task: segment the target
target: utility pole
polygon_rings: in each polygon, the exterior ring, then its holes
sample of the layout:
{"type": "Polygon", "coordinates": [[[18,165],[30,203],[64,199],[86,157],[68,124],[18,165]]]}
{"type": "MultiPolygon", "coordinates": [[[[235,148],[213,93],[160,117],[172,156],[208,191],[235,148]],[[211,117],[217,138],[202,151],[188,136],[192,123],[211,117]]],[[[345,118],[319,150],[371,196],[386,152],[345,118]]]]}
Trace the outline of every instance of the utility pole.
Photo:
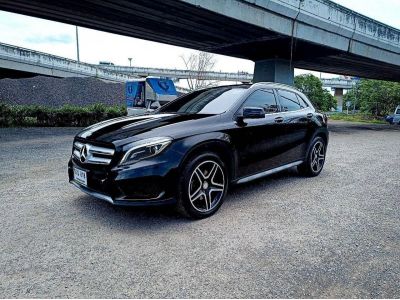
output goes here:
{"type": "Polygon", "coordinates": [[[129,62],[129,63],[130,68],[132,65],[131,64],[132,58],[128,58],[129,62]]]}
{"type": "Polygon", "coordinates": [[[80,62],[79,47],[79,41],[78,30],[78,26],[76,26],[76,39],[77,55],[77,61],[80,62]]]}
{"type": "Polygon", "coordinates": [[[353,114],[355,113],[355,109],[356,103],[358,99],[357,100],[358,96],[358,82],[356,82],[355,89],[355,98],[353,104],[353,114]]]}

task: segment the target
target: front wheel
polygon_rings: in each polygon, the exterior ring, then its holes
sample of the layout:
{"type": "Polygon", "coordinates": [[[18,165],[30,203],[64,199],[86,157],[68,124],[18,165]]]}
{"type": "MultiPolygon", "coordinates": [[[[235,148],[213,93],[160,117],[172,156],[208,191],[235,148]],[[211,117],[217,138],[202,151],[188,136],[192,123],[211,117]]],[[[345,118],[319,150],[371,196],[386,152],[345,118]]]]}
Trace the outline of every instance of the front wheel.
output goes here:
{"type": "Polygon", "coordinates": [[[323,138],[317,137],[313,139],[310,145],[305,162],[298,166],[298,170],[301,175],[312,177],[319,175],[323,168],[325,162],[326,150],[326,144],[323,138]]]}
{"type": "Polygon", "coordinates": [[[212,153],[204,153],[188,161],[184,167],[179,182],[179,188],[177,208],[183,215],[193,218],[204,218],[210,216],[216,212],[222,204],[227,191],[228,183],[228,178],[225,165],[219,157],[212,153]]]}

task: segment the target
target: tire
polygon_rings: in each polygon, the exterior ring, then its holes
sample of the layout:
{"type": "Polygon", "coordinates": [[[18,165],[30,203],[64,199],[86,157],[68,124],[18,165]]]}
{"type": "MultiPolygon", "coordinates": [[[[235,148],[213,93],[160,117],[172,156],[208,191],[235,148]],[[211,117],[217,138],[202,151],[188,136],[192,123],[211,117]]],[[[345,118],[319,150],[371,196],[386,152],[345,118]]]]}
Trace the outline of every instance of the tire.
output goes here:
{"type": "Polygon", "coordinates": [[[228,188],[228,176],[224,162],[215,153],[205,153],[197,156],[186,161],[185,165],[183,166],[178,185],[177,206],[178,211],[185,216],[190,218],[197,219],[205,218],[211,216],[219,209],[223,202],[228,188]]]}
{"type": "Polygon", "coordinates": [[[326,152],[326,143],[324,139],[318,136],[312,140],[309,146],[305,162],[297,167],[299,174],[305,176],[310,177],[314,177],[319,175],[323,168],[325,162],[326,152]]]}

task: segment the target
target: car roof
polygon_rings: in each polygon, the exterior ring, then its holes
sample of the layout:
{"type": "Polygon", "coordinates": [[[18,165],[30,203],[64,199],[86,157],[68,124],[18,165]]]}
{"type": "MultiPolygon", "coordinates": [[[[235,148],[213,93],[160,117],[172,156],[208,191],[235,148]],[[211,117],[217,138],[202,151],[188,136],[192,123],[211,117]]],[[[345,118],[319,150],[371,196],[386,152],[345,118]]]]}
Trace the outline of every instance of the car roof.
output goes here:
{"type": "Polygon", "coordinates": [[[285,84],[281,83],[269,82],[258,82],[253,84],[252,83],[252,87],[257,87],[274,88],[282,88],[288,90],[290,90],[294,92],[300,92],[298,89],[292,86],[285,84]]]}
{"type": "Polygon", "coordinates": [[[281,83],[269,82],[258,82],[253,84],[247,83],[238,84],[230,85],[224,85],[211,87],[207,87],[199,90],[201,90],[225,87],[240,87],[255,88],[259,87],[264,88],[279,88],[289,90],[294,92],[301,93],[298,89],[292,86],[285,84],[281,83]]]}

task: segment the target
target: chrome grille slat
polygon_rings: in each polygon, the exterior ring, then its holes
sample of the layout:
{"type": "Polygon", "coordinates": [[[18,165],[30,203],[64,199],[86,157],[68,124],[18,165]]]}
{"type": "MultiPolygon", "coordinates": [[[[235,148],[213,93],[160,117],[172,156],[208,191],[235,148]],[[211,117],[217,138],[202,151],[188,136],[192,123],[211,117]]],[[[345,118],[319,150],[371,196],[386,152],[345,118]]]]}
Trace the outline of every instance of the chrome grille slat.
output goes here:
{"type": "Polygon", "coordinates": [[[111,156],[115,154],[113,153],[116,152],[112,149],[101,147],[91,145],[90,148],[91,153],[96,154],[111,156]]]}
{"type": "Polygon", "coordinates": [[[88,163],[99,164],[106,164],[106,165],[110,164],[111,160],[112,159],[99,157],[92,156],[94,157],[91,157],[89,161],[88,162],[88,163]]]}
{"type": "Polygon", "coordinates": [[[75,141],[73,145],[73,156],[77,159],[82,163],[95,164],[108,165],[112,162],[112,157],[116,151],[114,149],[98,146],[93,145],[88,143],[86,144],[81,142],[75,141]],[[84,150],[85,154],[83,159],[82,155],[82,151],[83,147],[87,147],[84,150]]]}

